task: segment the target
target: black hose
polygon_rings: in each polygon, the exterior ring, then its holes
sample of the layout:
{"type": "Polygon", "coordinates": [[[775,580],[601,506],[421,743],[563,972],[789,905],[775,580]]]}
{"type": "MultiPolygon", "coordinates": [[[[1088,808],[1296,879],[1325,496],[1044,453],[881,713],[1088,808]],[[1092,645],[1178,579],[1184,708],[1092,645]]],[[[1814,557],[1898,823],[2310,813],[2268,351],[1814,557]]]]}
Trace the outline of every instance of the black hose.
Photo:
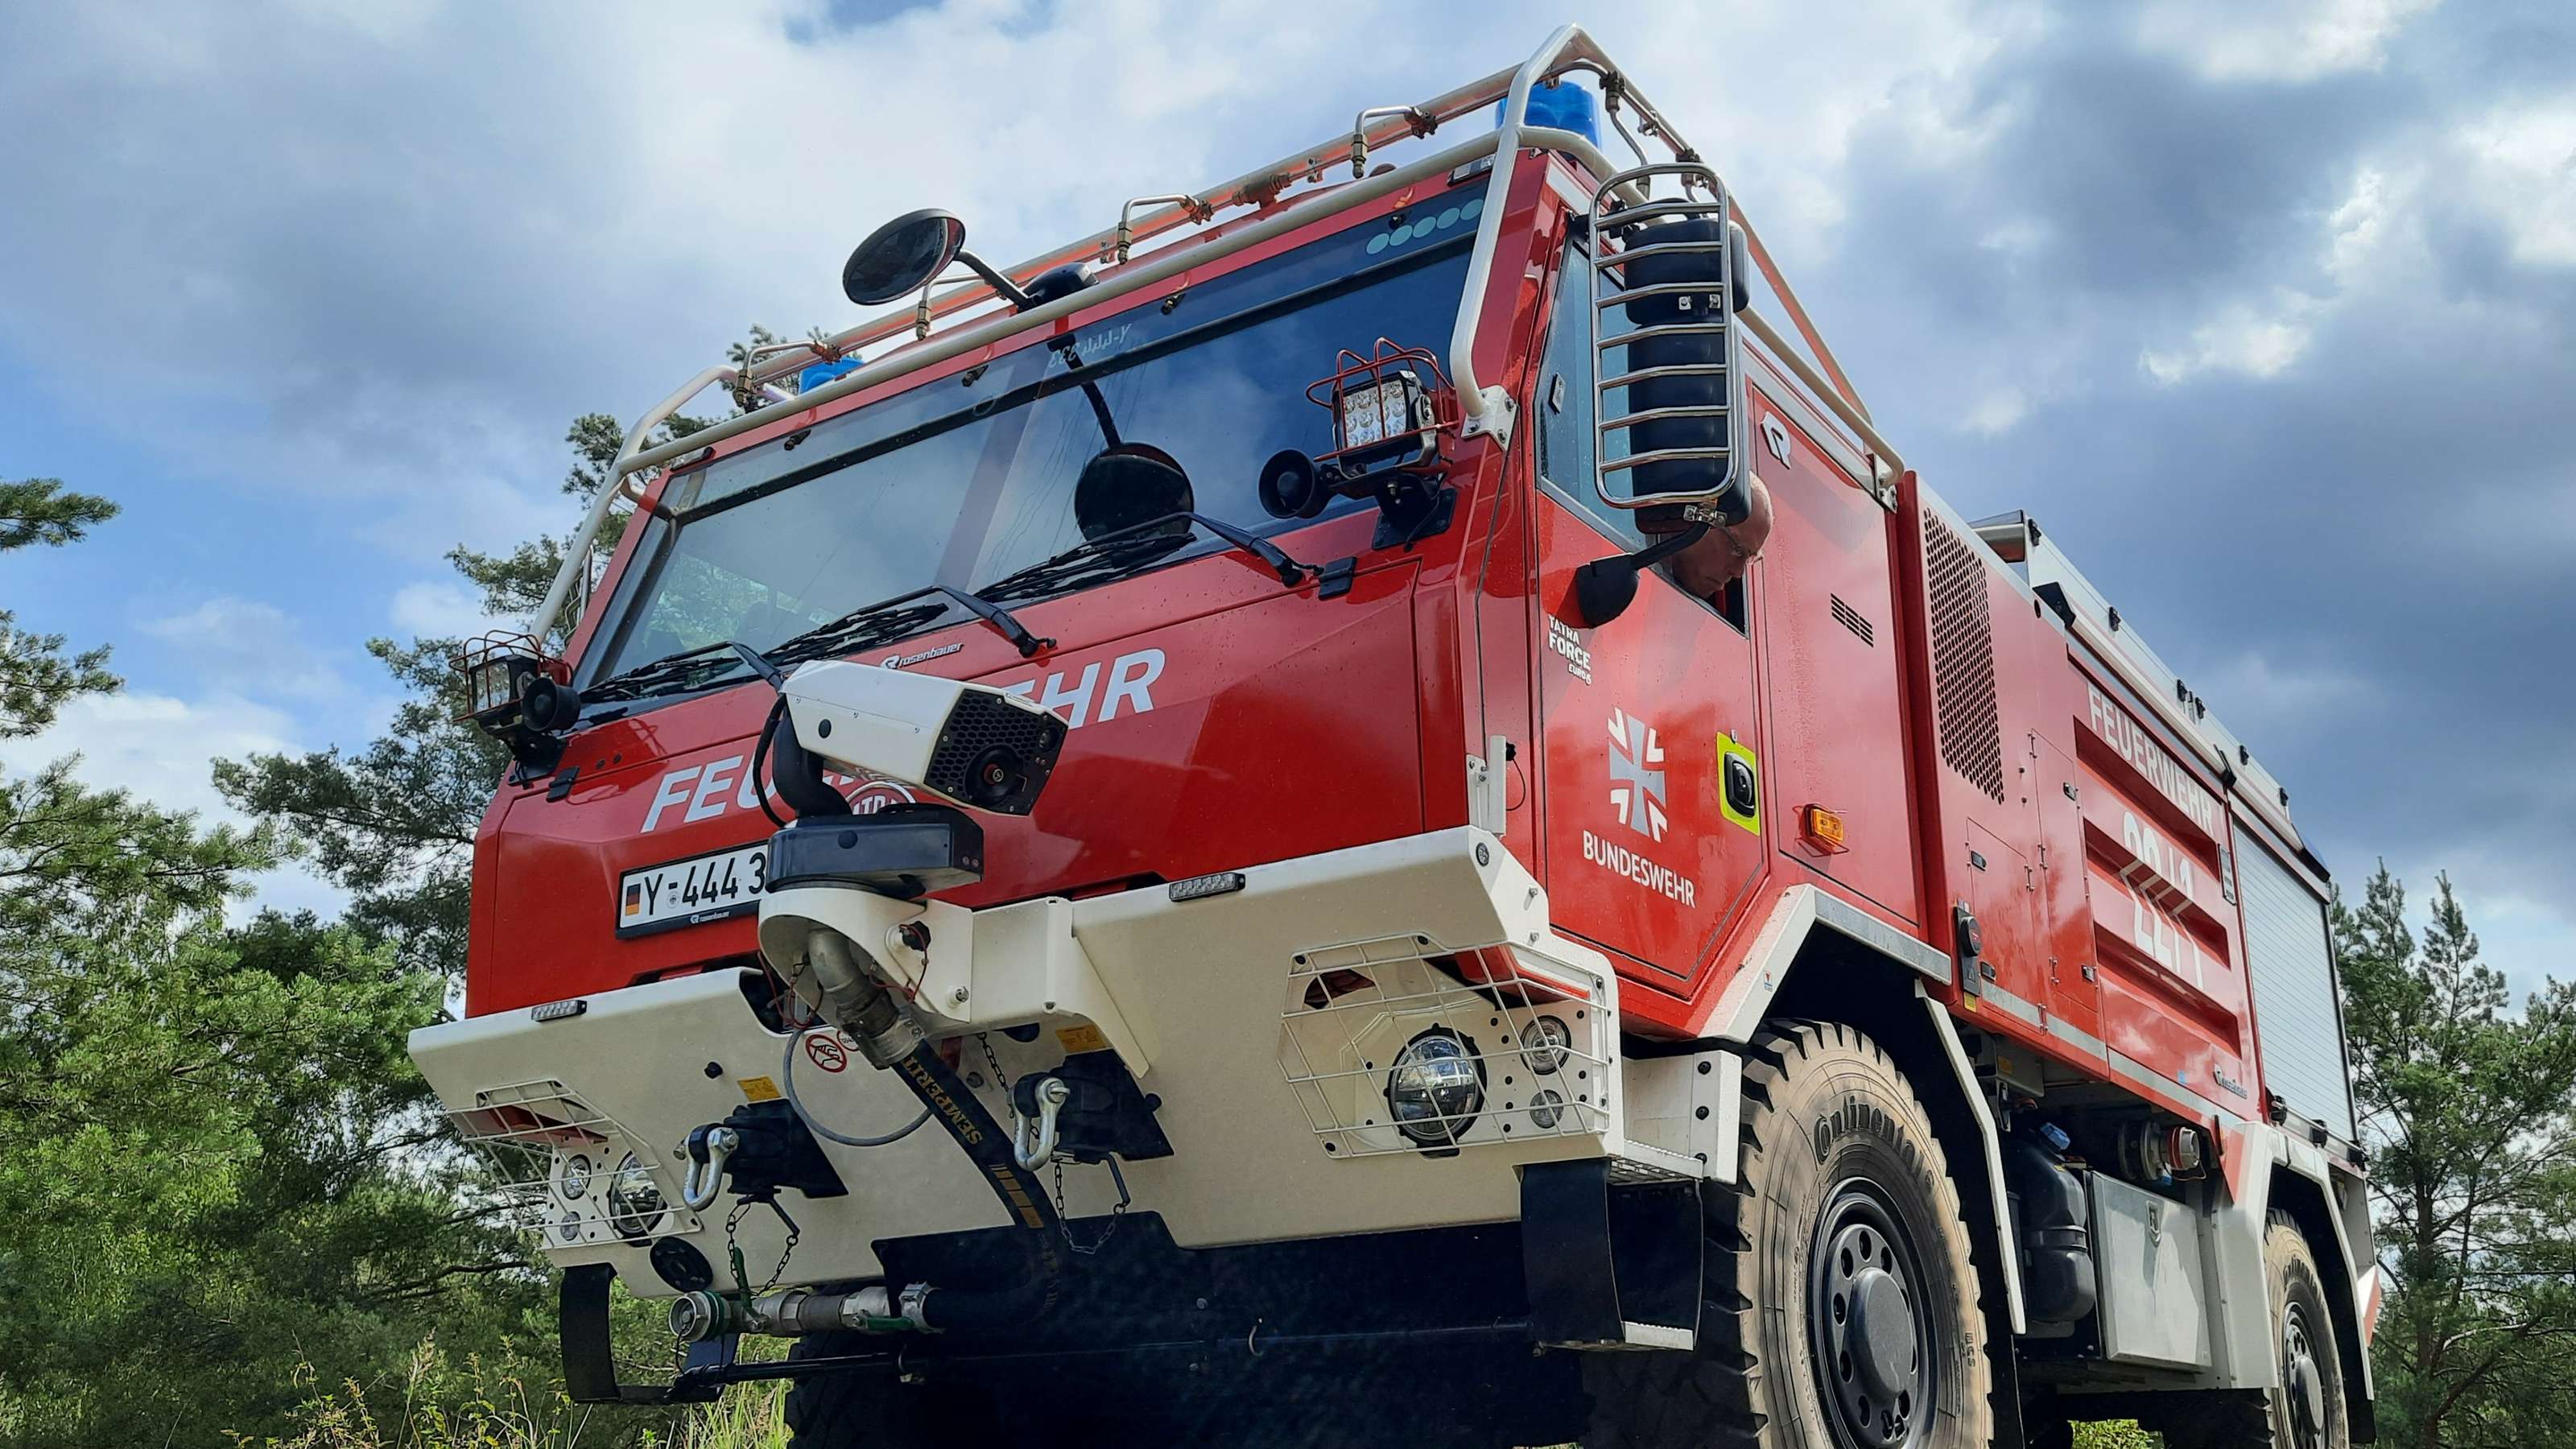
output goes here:
{"type": "Polygon", "coordinates": [[[765,764],[771,748],[772,737],[781,720],[789,711],[788,701],[782,693],[774,703],[761,729],[750,767],[750,782],[763,812],[773,824],[782,829],[789,823],[779,815],[772,802],[772,792],[762,785],[765,764]]]}
{"type": "Polygon", "coordinates": [[[776,795],[794,809],[800,819],[850,816],[848,801],[825,780],[821,762],[801,745],[786,697],[782,694],[773,706],[756,747],[752,764],[753,789],[760,795],[762,808],[772,821],[786,827],[770,803],[771,795],[761,790],[758,774],[764,762],[775,762],[771,773],[776,795]]]}
{"type": "Polygon", "coordinates": [[[985,1176],[1013,1224],[1025,1230],[1015,1235],[1028,1261],[1026,1275],[1009,1287],[986,1290],[934,1288],[923,1303],[923,1317],[932,1330],[983,1333],[1016,1329],[1053,1311],[1062,1293],[1064,1240],[1061,1220],[1043,1188],[1015,1159],[1013,1138],[925,1040],[892,1066],[985,1176]]]}

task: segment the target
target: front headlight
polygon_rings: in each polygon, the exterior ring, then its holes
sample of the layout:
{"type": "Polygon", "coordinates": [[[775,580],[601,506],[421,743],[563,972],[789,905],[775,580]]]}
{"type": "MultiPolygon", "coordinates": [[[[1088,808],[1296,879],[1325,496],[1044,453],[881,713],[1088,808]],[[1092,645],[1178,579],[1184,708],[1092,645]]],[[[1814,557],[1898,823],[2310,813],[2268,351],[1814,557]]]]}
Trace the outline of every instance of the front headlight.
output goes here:
{"type": "Polygon", "coordinates": [[[584,1196],[590,1184],[593,1168],[591,1160],[587,1155],[575,1152],[561,1156],[558,1182],[561,1195],[567,1201],[577,1200],[584,1196]]]}
{"type": "Polygon", "coordinates": [[[1484,1105],[1484,1087],[1481,1067],[1469,1045],[1452,1029],[1435,1026],[1409,1041],[1392,1067],[1385,1090],[1389,1108],[1398,1128],[1410,1139],[1421,1146],[1454,1146],[1484,1105]]]}
{"type": "Polygon", "coordinates": [[[610,1180],[606,1196],[612,1228],[623,1237],[633,1239],[648,1236],[666,1212],[667,1204],[651,1174],[635,1153],[629,1152],[623,1158],[610,1180]]]}

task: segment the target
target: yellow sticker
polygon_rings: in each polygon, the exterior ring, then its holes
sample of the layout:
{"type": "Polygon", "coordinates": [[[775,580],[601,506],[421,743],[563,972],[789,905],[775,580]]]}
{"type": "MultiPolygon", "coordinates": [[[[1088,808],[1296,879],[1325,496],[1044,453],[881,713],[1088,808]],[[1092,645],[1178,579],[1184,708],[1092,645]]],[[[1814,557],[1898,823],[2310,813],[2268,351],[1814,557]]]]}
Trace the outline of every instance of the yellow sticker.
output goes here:
{"type": "Polygon", "coordinates": [[[1102,1050],[1108,1046],[1105,1036],[1097,1026],[1086,1023],[1056,1030],[1056,1034],[1060,1043],[1068,1054],[1102,1050]]]}
{"type": "Polygon", "coordinates": [[[782,1093],[772,1078],[764,1075],[738,1079],[738,1085],[749,1103],[782,1100],[782,1093]]]}
{"type": "Polygon", "coordinates": [[[1715,739],[1719,768],[1719,793],[1722,812],[1729,821],[1755,834],[1760,834],[1758,779],[1758,763],[1753,750],[1722,731],[1715,739]]]}

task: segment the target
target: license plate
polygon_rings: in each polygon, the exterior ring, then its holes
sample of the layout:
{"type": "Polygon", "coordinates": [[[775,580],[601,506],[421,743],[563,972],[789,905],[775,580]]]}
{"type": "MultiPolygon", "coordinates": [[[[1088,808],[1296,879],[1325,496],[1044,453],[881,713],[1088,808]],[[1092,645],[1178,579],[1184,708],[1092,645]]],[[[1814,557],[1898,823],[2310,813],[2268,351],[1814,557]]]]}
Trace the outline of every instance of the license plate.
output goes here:
{"type": "Polygon", "coordinates": [[[628,936],[717,920],[754,911],[766,880],[766,843],[669,862],[623,874],[615,903],[617,935],[628,936]]]}

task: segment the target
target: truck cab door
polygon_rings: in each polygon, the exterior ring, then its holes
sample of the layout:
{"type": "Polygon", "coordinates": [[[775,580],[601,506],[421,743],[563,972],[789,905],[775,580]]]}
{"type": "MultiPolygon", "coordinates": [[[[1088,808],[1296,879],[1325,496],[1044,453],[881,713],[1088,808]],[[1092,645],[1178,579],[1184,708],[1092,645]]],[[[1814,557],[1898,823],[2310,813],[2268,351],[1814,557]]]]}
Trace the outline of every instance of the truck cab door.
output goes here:
{"type": "Polygon", "coordinates": [[[1622,975],[1683,999],[1692,997],[1724,934],[1745,911],[1765,862],[1766,792],[1761,777],[1754,650],[1746,619],[1753,588],[1741,581],[1715,602],[1690,596],[1659,570],[1641,575],[1635,600],[1621,616],[1594,630],[1583,627],[1572,605],[1574,571],[1587,562],[1643,546],[1631,514],[1599,503],[1593,484],[1593,372],[1584,310],[1590,302],[1578,243],[1571,243],[1560,264],[1556,308],[1530,414],[1538,435],[1539,487],[1533,491],[1538,578],[1543,866],[1555,927],[1622,956],[1622,975]]]}

